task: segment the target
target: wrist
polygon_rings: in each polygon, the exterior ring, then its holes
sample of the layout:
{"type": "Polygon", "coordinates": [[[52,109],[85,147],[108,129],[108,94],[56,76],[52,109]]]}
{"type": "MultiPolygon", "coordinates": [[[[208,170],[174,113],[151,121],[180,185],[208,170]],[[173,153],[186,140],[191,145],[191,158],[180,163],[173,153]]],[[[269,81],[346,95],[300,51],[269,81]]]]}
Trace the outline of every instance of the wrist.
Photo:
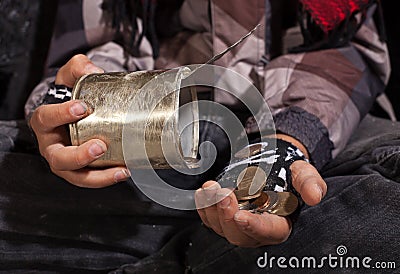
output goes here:
{"type": "Polygon", "coordinates": [[[280,133],[278,133],[274,135],[269,135],[265,137],[270,138],[274,138],[283,140],[290,143],[296,147],[303,153],[305,157],[309,160],[309,154],[305,146],[297,139],[289,135],[284,134],[280,133]]]}
{"type": "Polygon", "coordinates": [[[231,164],[227,166],[217,179],[221,186],[228,184],[234,184],[235,194],[238,200],[240,209],[249,209],[257,213],[268,212],[283,216],[287,216],[295,210],[297,206],[303,204],[300,196],[294,188],[292,184],[290,166],[294,161],[301,160],[308,161],[301,149],[293,144],[299,142],[290,136],[274,135],[273,136],[265,137],[262,142],[256,142],[246,146],[236,152],[231,164]]]}

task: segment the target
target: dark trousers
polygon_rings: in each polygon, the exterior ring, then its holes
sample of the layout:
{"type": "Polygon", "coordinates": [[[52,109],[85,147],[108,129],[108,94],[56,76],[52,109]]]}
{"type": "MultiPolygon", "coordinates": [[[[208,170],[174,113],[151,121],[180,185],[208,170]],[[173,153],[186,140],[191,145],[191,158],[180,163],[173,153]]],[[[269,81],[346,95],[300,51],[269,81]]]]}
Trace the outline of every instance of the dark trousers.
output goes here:
{"type": "MultiPolygon", "coordinates": [[[[400,272],[400,209],[400,124],[368,116],[363,122],[344,151],[321,171],[328,185],[328,194],[318,206],[303,208],[288,240],[283,244],[252,249],[236,247],[203,226],[194,211],[182,211],[165,208],[150,201],[129,182],[102,189],[87,189],[74,187],[51,173],[46,163],[37,152],[30,131],[23,122],[2,122],[0,132],[0,182],[0,270],[12,273],[19,272],[87,273],[94,272],[139,273],[250,273],[302,272],[307,273],[387,273],[400,272]]],[[[188,184],[187,179],[172,175],[177,184],[188,184]]],[[[205,178],[199,177],[192,181],[202,182],[205,178]]]]}

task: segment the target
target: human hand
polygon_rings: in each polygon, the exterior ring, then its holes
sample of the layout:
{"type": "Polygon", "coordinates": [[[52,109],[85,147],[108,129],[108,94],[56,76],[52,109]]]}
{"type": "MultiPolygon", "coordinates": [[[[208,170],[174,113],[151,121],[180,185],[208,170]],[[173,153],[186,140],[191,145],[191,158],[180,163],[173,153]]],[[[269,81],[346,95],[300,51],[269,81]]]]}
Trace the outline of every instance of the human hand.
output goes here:
{"type": "MultiPolygon", "coordinates": [[[[90,111],[84,102],[76,100],[72,100],[61,104],[42,105],[35,110],[30,120],[30,124],[37,138],[40,152],[50,165],[52,172],[77,186],[95,188],[104,187],[125,180],[129,177],[129,171],[124,167],[115,167],[103,169],[95,169],[87,167],[87,165],[99,158],[106,152],[107,146],[101,139],[92,139],[78,146],[71,146],[69,137],[65,126],[70,123],[75,122],[89,115],[90,111]]],[[[76,55],[67,62],[58,72],[55,81],[56,85],[64,85],[68,87],[72,87],[77,79],[85,74],[94,73],[100,73],[105,71],[95,66],[85,55],[76,55]]]]}
{"type": "MultiPolygon", "coordinates": [[[[232,190],[220,187],[218,183],[214,181],[207,181],[200,189],[196,191],[196,204],[198,208],[198,212],[204,224],[212,229],[221,236],[226,238],[232,244],[244,247],[256,247],[282,243],[289,237],[291,230],[291,221],[287,218],[265,212],[261,214],[255,214],[245,210],[239,210],[237,200],[232,190]],[[205,203],[212,201],[220,201],[212,206],[202,207],[205,203]]],[[[325,195],[327,190],[326,184],[315,168],[310,164],[304,161],[295,161],[290,167],[292,174],[292,183],[295,188],[300,194],[305,203],[311,206],[318,204],[325,195]]]]}

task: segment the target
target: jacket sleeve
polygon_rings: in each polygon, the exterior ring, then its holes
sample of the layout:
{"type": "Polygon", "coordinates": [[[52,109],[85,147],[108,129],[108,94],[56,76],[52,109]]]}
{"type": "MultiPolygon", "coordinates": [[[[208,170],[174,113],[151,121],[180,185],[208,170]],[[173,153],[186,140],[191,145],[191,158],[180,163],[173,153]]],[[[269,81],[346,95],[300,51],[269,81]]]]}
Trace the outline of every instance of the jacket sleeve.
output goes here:
{"type": "Polygon", "coordinates": [[[385,43],[381,41],[372,17],[377,7],[371,6],[366,14],[366,19],[351,41],[347,46],[283,55],[271,61],[266,67],[264,74],[264,96],[270,107],[274,117],[276,130],[296,138],[305,145],[315,166],[320,169],[341,151],[361,120],[369,111],[377,96],[383,92],[388,80],[390,69],[388,51],[385,43]]]}
{"type": "MultiPolygon", "coordinates": [[[[105,20],[109,15],[97,1],[86,1],[82,3],[78,1],[71,3],[71,1],[60,1],[58,8],[54,30],[46,65],[45,75],[41,82],[33,89],[25,104],[25,117],[28,123],[33,112],[37,107],[44,103],[44,99],[50,91],[58,69],[67,62],[70,58],[79,53],[87,55],[94,64],[102,68],[107,72],[128,70],[133,71],[140,69],[151,69],[154,65],[153,55],[150,43],[146,37],[144,37],[138,49],[138,52],[135,57],[125,53],[122,43],[114,43],[116,30],[105,20]],[[70,18],[76,18],[71,21],[70,18]]],[[[136,18],[137,25],[142,31],[142,19],[136,18]]],[[[50,95],[55,94],[53,91],[50,95]]]]}
{"type": "MultiPolygon", "coordinates": [[[[106,72],[123,71],[135,71],[141,69],[149,69],[153,67],[154,61],[152,57],[152,52],[148,50],[150,48],[145,46],[146,43],[144,43],[142,55],[139,57],[134,57],[125,54],[124,49],[119,45],[113,42],[109,42],[85,53],[88,58],[97,66],[101,68],[106,72]]],[[[54,75],[49,77],[45,77],[34,89],[31,93],[25,105],[25,116],[28,121],[36,108],[44,103],[44,98],[47,96],[57,96],[56,93],[48,93],[50,90],[55,79],[54,75]]],[[[71,99],[69,98],[65,97],[65,99],[71,99]]]]}

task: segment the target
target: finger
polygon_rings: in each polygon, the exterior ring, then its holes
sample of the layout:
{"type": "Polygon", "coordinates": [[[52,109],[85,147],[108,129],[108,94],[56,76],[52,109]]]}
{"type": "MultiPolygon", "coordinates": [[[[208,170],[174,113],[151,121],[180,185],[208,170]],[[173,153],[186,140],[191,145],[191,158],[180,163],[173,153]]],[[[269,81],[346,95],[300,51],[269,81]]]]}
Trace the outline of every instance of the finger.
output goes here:
{"type": "Polygon", "coordinates": [[[304,161],[295,161],[290,167],[292,175],[292,182],[294,187],[300,194],[305,203],[311,206],[318,204],[325,195],[327,190],[327,186],[325,182],[322,178],[319,173],[314,166],[304,161]]]}
{"type": "Polygon", "coordinates": [[[86,166],[99,158],[104,155],[107,150],[106,144],[102,141],[98,139],[93,139],[86,142],[79,146],[65,146],[62,144],[54,144],[47,147],[45,152],[43,156],[46,158],[50,165],[53,169],[63,171],[80,169],[86,166]]]}
{"type": "Polygon", "coordinates": [[[219,220],[218,210],[216,204],[216,195],[217,191],[221,188],[217,182],[213,181],[207,181],[198,192],[199,196],[198,197],[197,205],[202,207],[198,211],[201,218],[205,220],[205,225],[213,229],[218,235],[224,236],[219,220]]]}
{"type": "Polygon", "coordinates": [[[74,122],[88,115],[89,113],[87,105],[81,101],[74,100],[59,104],[55,104],[43,105],[36,109],[33,114],[30,122],[33,129],[37,133],[47,133],[51,131],[55,128],[66,124],[74,122]]]}
{"type": "Polygon", "coordinates": [[[123,181],[127,180],[130,176],[129,172],[126,168],[122,167],[114,167],[112,168],[99,170],[86,168],[75,171],[59,171],[54,173],[63,178],[72,184],[80,187],[93,188],[100,188],[112,185],[117,183],[123,181]]]}
{"type": "Polygon", "coordinates": [[[209,221],[208,221],[205,209],[208,206],[212,205],[213,203],[207,199],[206,192],[205,194],[205,189],[207,189],[207,187],[211,186],[216,183],[214,182],[216,181],[209,181],[205,183],[204,183],[202,187],[195,191],[195,203],[197,211],[203,222],[207,227],[210,227],[209,221]]]}
{"type": "Polygon", "coordinates": [[[249,237],[253,239],[257,242],[254,247],[265,245],[279,244],[285,241],[289,236],[291,231],[291,227],[290,223],[286,218],[282,217],[272,214],[267,213],[259,214],[254,214],[250,212],[244,210],[240,210],[234,215],[234,219],[239,229],[249,237]]]}
{"type": "Polygon", "coordinates": [[[204,194],[201,188],[195,191],[195,202],[197,211],[203,223],[208,227],[210,227],[209,221],[208,221],[206,213],[203,204],[204,206],[204,202],[203,202],[205,199],[204,194]]]}
{"type": "Polygon", "coordinates": [[[217,205],[219,220],[224,235],[229,242],[235,245],[246,247],[256,245],[257,241],[244,233],[242,231],[237,225],[234,219],[236,212],[238,212],[238,204],[235,196],[233,192],[228,189],[224,188],[218,191],[218,197],[217,197],[220,201],[217,205]]]}
{"type": "Polygon", "coordinates": [[[215,204],[215,189],[219,189],[220,188],[219,184],[214,181],[207,181],[207,182],[203,184],[201,188],[198,189],[195,193],[195,198],[196,208],[199,209],[203,209],[214,204],[215,204]],[[211,194],[214,192],[214,195],[211,194]]]}
{"type": "Polygon", "coordinates": [[[88,57],[82,54],[78,54],[73,57],[62,67],[61,67],[56,76],[55,83],[59,85],[64,85],[69,87],[73,87],[77,79],[86,74],[95,73],[101,73],[105,71],[96,66],[92,63],[88,57]]]}

